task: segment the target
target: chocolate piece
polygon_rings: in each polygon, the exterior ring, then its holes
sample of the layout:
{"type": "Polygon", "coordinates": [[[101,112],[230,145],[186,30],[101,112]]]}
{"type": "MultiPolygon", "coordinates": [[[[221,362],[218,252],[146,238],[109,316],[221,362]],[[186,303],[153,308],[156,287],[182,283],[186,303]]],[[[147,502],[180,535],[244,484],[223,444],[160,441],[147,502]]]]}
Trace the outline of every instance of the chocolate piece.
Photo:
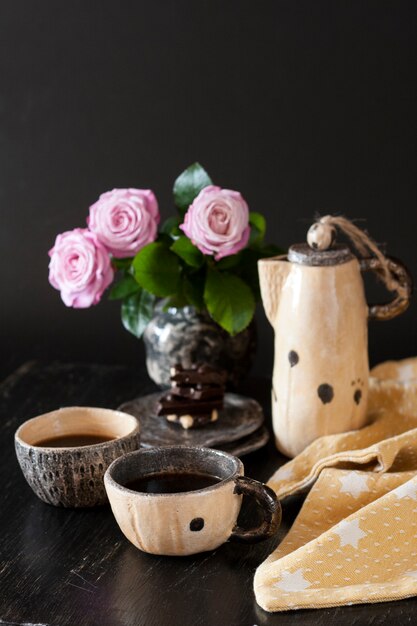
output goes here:
{"type": "Polygon", "coordinates": [[[178,423],[185,429],[200,427],[212,422],[217,421],[218,417],[218,412],[214,409],[211,413],[207,413],[203,415],[193,415],[185,414],[181,415],[171,414],[166,417],[167,421],[172,422],[178,423]]]}
{"type": "Polygon", "coordinates": [[[171,368],[171,390],[161,397],[157,405],[157,415],[166,417],[167,421],[179,423],[185,429],[202,426],[218,419],[218,409],[223,408],[224,390],[227,375],[224,370],[218,370],[205,363],[198,363],[185,370],[179,363],[171,368]]]}
{"type": "Polygon", "coordinates": [[[169,400],[165,397],[162,396],[157,406],[157,415],[182,414],[200,415],[209,412],[213,409],[220,409],[223,405],[223,399],[204,401],[195,401],[187,399],[175,398],[169,400]]]}
{"type": "Polygon", "coordinates": [[[224,387],[222,386],[201,385],[189,386],[178,386],[174,382],[170,391],[170,395],[178,396],[184,398],[189,398],[193,400],[216,399],[224,397],[224,387]]]}
{"type": "Polygon", "coordinates": [[[176,366],[171,369],[171,382],[189,385],[201,384],[210,385],[224,385],[226,381],[227,375],[224,370],[217,370],[208,365],[204,364],[199,366],[196,370],[185,370],[176,366]]]}

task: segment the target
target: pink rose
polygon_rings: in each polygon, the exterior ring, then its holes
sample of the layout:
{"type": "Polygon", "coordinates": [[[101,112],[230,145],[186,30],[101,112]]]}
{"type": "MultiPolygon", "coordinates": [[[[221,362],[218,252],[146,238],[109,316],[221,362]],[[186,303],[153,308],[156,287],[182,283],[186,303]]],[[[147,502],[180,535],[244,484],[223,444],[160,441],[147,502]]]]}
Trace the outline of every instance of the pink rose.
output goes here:
{"type": "Polygon", "coordinates": [[[95,233],[101,242],[114,257],[121,258],[134,256],[141,248],[155,240],[157,233],[157,228],[160,218],[157,200],[152,190],[131,189],[117,189],[101,194],[99,198],[90,208],[90,213],[87,222],[91,231],[95,233]]]}
{"type": "Polygon", "coordinates": [[[58,235],[54,246],[49,252],[50,259],[49,270],[49,281],[52,286],[61,291],[61,297],[66,306],[71,306],[75,308],[86,308],[98,303],[104,291],[112,281],[114,275],[108,252],[98,240],[95,234],[86,229],[77,228],[72,231],[68,231],[58,235]]]}
{"type": "Polygon", "coordinates": [[[180,227],[193,243],[205,254],[214,256],[216,260],[236,253],[246,246],[250,234],[248,206],[239,192],[221,188],[216,186],[206,186],[196,197],[185,215],[184,222],[180,227]]]}

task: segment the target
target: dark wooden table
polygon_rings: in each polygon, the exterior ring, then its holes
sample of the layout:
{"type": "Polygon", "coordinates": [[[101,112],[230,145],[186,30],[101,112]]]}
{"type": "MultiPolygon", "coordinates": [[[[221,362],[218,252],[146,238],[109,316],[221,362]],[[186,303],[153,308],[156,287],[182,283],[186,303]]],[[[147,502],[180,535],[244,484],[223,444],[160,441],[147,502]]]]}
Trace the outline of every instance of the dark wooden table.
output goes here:
{"type": "MultiPolygon", "coordinates": [[[[117,366],[30,363],[23,366],[0,385],[0,455],[1,481],[0,520],[0,624],[30,624],[54,626],[266,626],[278,624],[348,625],[409,624],[417,622],[417,600],[327,609],[268,614],[257,606],[252,589],[254,571],[289,528],[302,503],[300,498],[294,498],[284,506],[284,521],[278,538],[252,547],[226,544],[213,552],[189,557],[157,557],[141,553],[124,538],[107,506],[92,510],[65,510],[46,505],[36,498],[22,476],[14,454],[13,436],[16,429],[26,419],[62,406],[81,405],[116,407],[123,401],[155,390],[145,373],[117,366]]],[[[272,444],[244,458],[246,475],[265,481],[283,461],[272,444]]],[[[256,398],[269,410],[269,386],[267,381],[252,381],[245,385],[245,393],[256,398]]],[[[246,503],[242,514],[243,522],[255,522],[256,513],[246,503]]]]}

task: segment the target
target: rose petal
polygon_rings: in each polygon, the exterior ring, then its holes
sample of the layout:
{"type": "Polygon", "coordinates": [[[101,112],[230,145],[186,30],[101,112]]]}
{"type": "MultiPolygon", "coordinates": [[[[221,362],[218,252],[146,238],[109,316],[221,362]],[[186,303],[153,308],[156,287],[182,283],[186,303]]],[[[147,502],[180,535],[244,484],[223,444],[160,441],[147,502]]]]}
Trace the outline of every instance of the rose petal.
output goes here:
{"type": "Polygon", "coordinates": [[[104,291],[113,280],[114,274],[108,252],[99,241],[95,234],[86,229],[75,229],[72,231],[68,231],[57,236],[54,247],[49,251],[50,260],[49,267],[49,282],[55,288],[61,291],[61,297],[66,306],[71,306],[75,308],[86,308],[99,302],[104,291]]]}
{"type": "Polygon", "coordinates": [[[247,245],[250,233],[249,220],[249,210],[245,201],[239,192],[211,185],[203,189],[194,200],[184,217],[184,222],[180,227],[190,240],[205,254],[214,255],[216,259],[235,254],[247,245]]]}
{"type": "Polygon", "coordinates": [[[157,228],[160,218],[157,200],[152,190],[131,189],[116,189],[102,194],[99,198],[90,208],[89,217],[87,221],[90,230],[95,233],[102,244],[117,258],[132,257],[144,246],[154,241],[157,235],[157,228]]]}

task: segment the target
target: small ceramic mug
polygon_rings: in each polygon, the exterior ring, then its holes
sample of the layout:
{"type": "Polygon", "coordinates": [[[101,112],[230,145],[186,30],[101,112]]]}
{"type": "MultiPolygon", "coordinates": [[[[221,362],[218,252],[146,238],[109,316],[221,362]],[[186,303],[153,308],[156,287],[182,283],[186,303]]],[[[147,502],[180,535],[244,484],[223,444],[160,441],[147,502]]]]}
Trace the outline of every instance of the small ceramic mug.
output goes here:
{"type": "Polygon", "coordinates": [[[67,407],[38,416],[23,423],[15,433],[15,446],[17,458],[24,475],[31,488],[40,499],[49,504],[67,507],[92,507],[108,502],[103,482],[104,474],[111,462],[123,454],[139,448],[140,426],[137,418],[122,412],[108,409],[85,407],[67,407]],[[83,436],[91,440],[107,439],[100,443],[85,445],[68,445],[56,447],[51,439],[72,437],[81,440],[83,436]]]}
{"type": "Polygon", "coordinates": [[[105,474],[104,482],[113,513],[120,528],[125,535],[136,547],[145,552],[160,555],[187,555],[215,549],[228,540],[252,543],[267,539],[276,533],[281,520],[281,507],[273,491],[261,483],[243,476],[243,464],[239,459],[219,450],[197,447],[175,446],[141,450],[126,455],[113,462],[105,474]],[[189,491],[180,491],[172,493],[149,493],[128,488],[129,483],[167,473],[173,475],[195,474],[212,477],[217,481],[209,486],[189,491]],[[236,526],[237,518],[241,507],[242,495],[247,495],[255,498],[263,511],[263,520],[259,527],[246,530],[236,526]]]}

